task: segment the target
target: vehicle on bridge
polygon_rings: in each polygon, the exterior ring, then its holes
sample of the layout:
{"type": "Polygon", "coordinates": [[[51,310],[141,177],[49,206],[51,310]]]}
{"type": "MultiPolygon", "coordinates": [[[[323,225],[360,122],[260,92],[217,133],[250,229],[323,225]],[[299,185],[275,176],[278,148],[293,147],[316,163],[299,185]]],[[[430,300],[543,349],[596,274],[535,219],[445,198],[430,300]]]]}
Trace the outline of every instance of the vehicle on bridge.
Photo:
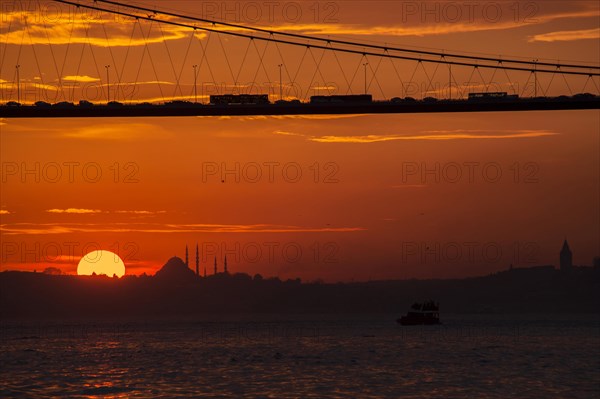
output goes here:
{"type": "Polygon", "coordinates": [[[361,95],[338,95],[324,96],[320,95],[316,96],[311,96],[310,101],[311,104],[345,104],[368,103],[372,103],[372,95],[368,94],[363,94],[361,95]]]}
{"type": "Polygon", "coordinates": [[[516,100],[520,97],[517,95],[510,95],[506,92],[476,92],[468,94],[468,101],[499,101],[516,100]]]}
{"type": "Polygon", "coordinates": [[[268,94],[242,94],[238,95],[230,94],[223,95],[212,95],[209,97],[211,105],[250,104],[256,105],[259,104],[270,104],[268,94]]]}

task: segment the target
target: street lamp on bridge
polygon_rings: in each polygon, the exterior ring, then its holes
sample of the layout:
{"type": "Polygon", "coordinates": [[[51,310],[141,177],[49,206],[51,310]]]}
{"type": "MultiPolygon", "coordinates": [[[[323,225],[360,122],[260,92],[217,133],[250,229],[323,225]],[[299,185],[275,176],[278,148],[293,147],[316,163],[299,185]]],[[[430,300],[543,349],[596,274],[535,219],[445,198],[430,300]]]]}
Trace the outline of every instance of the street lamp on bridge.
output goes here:
{"type": "Polygon", "coordinates": [[[194,102],[197,103],[197,71],[198,65],[193,65],[194,75],[194,102]]]}
{"type": "Polygon", "coordinates": [[[107,77],[107,105],[110,101],[110,86],[109,73],[110,65],[105,65],[107,77]]]}
{"type": "Polygon", "coordinates": [[[534,59],[533,61],[534,65],[534,72],[533,70],[534,78],[534,97],[537,97],[537,62],[539,61],[538,59],[534,59]]]}
{"type": "Polygon", "coordinates": [[[280,96],[280,102],[283,98],[282,97],[283,90],[282,92],[282,68],[283,64],[278,64],[279,70],[279,80],[280,96]]]}
{"type": "Polygon", "coordinates": [[[20,104],[20,65],[17,65],[15,66],[17,78],[17,102],[20,104]]]}
{"type": "Polygon", "coordinates": [[[367,62],[363,64],[364,68],[364,93],[366,96],[367,92],[367,66],[370,64],[367,62]]]}

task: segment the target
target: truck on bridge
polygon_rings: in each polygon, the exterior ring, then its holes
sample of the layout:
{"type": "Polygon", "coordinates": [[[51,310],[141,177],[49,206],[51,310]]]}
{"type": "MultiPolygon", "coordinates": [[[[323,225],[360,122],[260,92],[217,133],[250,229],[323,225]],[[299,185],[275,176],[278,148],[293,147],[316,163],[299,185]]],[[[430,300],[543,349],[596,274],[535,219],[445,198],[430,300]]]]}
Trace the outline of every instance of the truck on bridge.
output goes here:
{"type": "Polygon", "coordinates": [[[249,104],[255,105],[258,104],[270,104],[268,94],[241,94],[237,95],[231,94],[226,94],[222,95],[210,95],[209,100],[211,105],[249,104]]]}

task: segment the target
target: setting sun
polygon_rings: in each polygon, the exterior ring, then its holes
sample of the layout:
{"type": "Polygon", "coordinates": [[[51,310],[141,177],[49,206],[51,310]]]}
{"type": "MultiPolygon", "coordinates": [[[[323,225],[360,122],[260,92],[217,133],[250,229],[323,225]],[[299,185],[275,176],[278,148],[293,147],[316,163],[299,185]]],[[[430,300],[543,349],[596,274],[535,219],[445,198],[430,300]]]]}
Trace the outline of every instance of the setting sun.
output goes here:
{"type": "Polygon", "coordinates": [[[80,259],[77,269],[77,275],[90,275],[94,274],[99,275],[103,274],[111,277],[114,275],[121,278],[125,273],[125,267],[124,263],[118,255],[112,252],[104,250],[97,250],[88,253],[80,259]]]}

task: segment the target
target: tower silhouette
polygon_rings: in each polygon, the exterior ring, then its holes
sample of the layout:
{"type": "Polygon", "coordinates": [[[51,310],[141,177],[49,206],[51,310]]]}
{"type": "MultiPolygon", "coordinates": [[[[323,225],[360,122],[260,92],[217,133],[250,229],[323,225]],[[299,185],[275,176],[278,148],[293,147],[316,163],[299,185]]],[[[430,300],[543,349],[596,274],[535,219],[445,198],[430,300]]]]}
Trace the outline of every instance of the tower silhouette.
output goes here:
{"type": "Polygon", "coordinates": [[[217,261],[215,256],[214,261],[214,273],[216,276],[217,272],[217,261]]]}
{"type": "Polygon", "coordinates": [[[226,273],[228,273],[227,264],[227,258],[225,255],[224,260],[224,273],[228,274],[226,273]]]}
{"type": "Polygon", "coordinates": [[[563,246],[560,252],[560,270],[563,271],[567,271],[572,269],[572,253],[569,247],[567,240],[565,238],[563,245],[563,246]]]}
{"type": "Polygon", "coordinates": [[[185,256],[185,263],[186,267],[190,268],[189,267],[188,252],[188,247],[186,243],[185,256]]]}
{"type": "Polygon", "coordinates": [[[198,243],[196,246],[196,275],[199,276],[199,252],[198,243]]]}

